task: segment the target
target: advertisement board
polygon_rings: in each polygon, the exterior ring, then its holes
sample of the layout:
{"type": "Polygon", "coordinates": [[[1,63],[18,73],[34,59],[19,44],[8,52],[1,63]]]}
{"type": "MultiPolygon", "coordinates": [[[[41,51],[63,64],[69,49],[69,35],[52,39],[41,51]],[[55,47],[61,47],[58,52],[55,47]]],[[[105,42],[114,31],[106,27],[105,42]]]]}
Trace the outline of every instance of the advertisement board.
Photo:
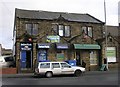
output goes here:
{"type": "Polygon", "coordinates": [[[46,42],[51,43],[59,43],[60,41],[60,37],[56,35],[57,36],[50,35],[52,36],[47,36],[47,38],[46,42]]]}
{"type": "Polygon", "coordinates": [[[116,62],[116,48],[114,47],[107,47],[107,56],[108,62],[116,62]]]}

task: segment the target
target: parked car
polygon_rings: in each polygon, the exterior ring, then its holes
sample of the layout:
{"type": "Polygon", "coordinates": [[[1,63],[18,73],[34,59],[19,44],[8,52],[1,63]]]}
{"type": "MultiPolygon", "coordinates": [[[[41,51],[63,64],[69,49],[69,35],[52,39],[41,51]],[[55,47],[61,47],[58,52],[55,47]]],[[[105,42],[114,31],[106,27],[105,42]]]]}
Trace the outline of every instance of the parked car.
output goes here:
{"type": "Polygon", "coordinates": [[[65,62],[39,62],[36,67],[34,73],[34,75],[38,75],[36,76],[40,75],[44,75],[49,78],[49,77],[53,77],[51,76],[55,75],[70,74],[74,74],[76,76],[80,76],[84,71],[85,73],[85,68],[77,66],[72,66],[65,62]]]}
{"type": "Polygon", "coordinates": [[[0,68],[13,67],[15,67],[15,61],[13,56],[0,56],[0,68]]]}

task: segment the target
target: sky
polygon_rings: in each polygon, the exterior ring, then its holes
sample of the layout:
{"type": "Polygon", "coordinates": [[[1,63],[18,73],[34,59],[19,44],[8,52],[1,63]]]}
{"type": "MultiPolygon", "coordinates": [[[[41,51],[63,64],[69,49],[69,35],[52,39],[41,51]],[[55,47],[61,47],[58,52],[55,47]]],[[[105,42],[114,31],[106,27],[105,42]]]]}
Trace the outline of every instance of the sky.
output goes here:
{"type": "MultiPolygon", "coordinates": [[[[104,7],[104,0],[0,0],[0,44],[2,44],[2,47],[8,49],[12,49],[13,45],[13,32],[14,22],[15,8],[31,10],[41,10],[46,11],[61,12],[78,13],[87,13],[91,15],[104,22],[105,22],[104,7]]],[[[107,25],[118,26],[118,3],[120,0],[105,0],[106,6],[106,23],[107,25]]]]}

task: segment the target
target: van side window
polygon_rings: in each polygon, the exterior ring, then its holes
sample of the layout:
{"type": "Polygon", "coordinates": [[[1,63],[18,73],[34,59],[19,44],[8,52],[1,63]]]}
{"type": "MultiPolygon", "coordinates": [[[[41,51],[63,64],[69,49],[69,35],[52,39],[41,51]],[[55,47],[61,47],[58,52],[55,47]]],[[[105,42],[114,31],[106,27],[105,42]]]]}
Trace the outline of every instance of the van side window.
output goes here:
{"type": "Polygon", "coordinates": [[[69,68],[70,66],[69,65],[65,63],[61,63],[62,68],[69,68]]]}
{"type": "Polygon", "coordinates": [[[52,68],[60,68],[60,64],[58,63],[52,63],[52,68]]]}
{"type": "Polygon", "coordinates": [[[41,63],[40,66],[40,68],[50,68],[50,63],[41,63]]]}

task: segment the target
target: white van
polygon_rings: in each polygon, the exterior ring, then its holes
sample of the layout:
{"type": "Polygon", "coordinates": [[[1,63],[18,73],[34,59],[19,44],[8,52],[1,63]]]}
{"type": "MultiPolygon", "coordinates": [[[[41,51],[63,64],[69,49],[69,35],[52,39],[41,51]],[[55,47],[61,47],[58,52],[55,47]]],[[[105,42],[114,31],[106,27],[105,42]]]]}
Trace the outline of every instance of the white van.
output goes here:
{"type": "Polygon", "coordinates": [[[37,68],[36,66],[34,74],[37,75],[44,75],[49,78],[49,77],[53,77],[51,76],[55,75],[70,74],[74,74],[76,76],[80,76],[84,71],[85,73],[85,68],[77,66],[72,66],[65,62],[40,62],[37,64],[37,68]]]}
{"type": "Polygon", "coordinates": [[[0,68],[13,67],[15,67],[15,63],[14,58],[13,56],[0,56],[0,68]]]}

